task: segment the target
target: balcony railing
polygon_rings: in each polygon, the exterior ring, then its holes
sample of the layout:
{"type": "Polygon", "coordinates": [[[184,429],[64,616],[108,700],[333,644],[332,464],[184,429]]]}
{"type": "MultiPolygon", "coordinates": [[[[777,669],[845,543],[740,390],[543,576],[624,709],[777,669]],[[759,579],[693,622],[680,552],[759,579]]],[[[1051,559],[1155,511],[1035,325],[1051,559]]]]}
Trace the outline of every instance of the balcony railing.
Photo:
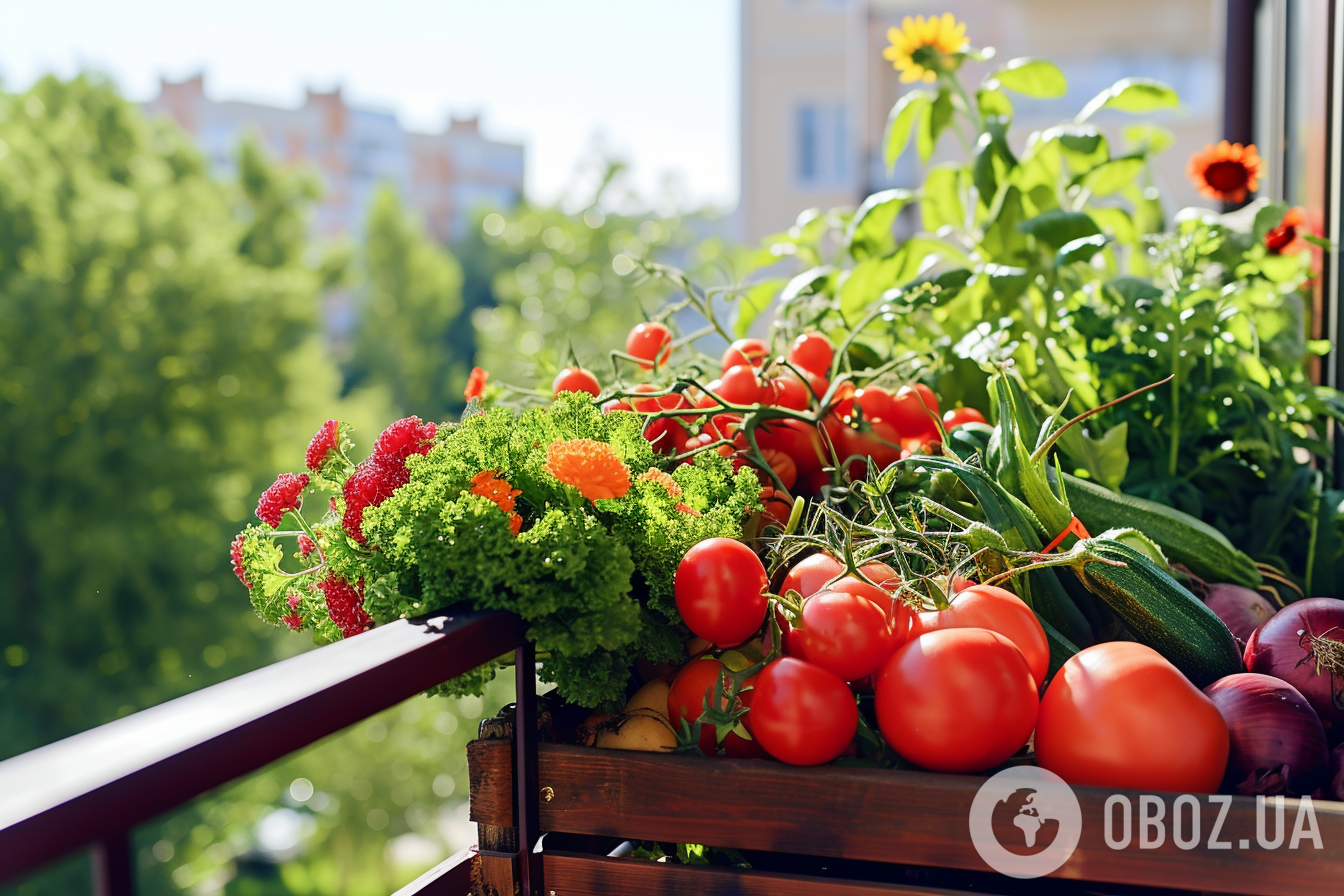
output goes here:
{"type": "MultiPolygon", "coordinates": [[[[96,896],[129,896],[135,891],[129,833],[134,826],[496,657],[515,651],[518,669],[534,666],[534,651],[524,640],[522,622],[506,613],[440,613],[399,621],[295,657],[0,762],[0,884],[15,878],[73,851],[90,846],[93,856],[93,886],[96,896]]],[[[466,893],[472,850],[463,851],[421,877],[397,894],[466,893]]],[[[519,718],[535,718],[535,676],[517,675],[519,718]]],[[[535,781],[535,751],[522,748],[519,781],[535,781]]],[[[523,849],[535,842],[535,808],[519,805],[519,820],[531,819],[523,849]]],[[[518,724],[519,737],[532,729],[518,724]]]]}

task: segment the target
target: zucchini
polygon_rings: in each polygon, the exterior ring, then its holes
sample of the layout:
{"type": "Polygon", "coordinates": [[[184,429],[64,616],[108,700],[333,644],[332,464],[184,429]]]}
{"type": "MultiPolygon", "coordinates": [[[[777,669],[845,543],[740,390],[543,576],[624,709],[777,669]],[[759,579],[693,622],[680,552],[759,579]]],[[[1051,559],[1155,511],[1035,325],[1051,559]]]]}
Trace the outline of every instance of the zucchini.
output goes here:
{"type": "Polygon", "coordinates": [[[1136,640],[1156,650],[1201,688],[1224,676],[1244,671],[1241,654],[1229,629],[1212,611],[1144,554],[1114,539],[1118,529],[1098,537],[1081,540],[1070,553],[1076,552],[1079,558],[1071,564],[1074,573],[1089,591],[1101,598],[1135,635],[1136,640]]]}
{"type": "Polygon", "coordinates": [[[1169,561],[1181,563],[1199,577],[1214,582],[1230,582],[1250,588],[1257,588],[1264,581],[1253,560],[1232,545],[1222,533],[1197,518],[1156,502],[1114,492],[1095,483],[1065,474],[1063,478],[1070,509],[1091,533],[1116,528],[1134,528],[1159,545],[1169,561]]]}

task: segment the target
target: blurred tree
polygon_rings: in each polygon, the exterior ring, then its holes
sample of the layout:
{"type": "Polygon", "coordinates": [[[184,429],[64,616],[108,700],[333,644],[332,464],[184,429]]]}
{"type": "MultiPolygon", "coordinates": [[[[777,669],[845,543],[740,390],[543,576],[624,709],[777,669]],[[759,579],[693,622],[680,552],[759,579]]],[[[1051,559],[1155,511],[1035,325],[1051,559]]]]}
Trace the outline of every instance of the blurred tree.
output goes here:
{"type": "Polygon", "coordinates": [[[353,355],[347,366],[347,382],[353,385],[376,383],[387,386],[397,407],[407,414],[416,414],[425,419],[444,420],[462,407],[461,390],[467,374],[469,352],[454,352],[452,341],[462,307],[462,272],[454,258],[434,242],[420,223],[404,209],[392,187],[384,187],[372,202],[364,241],[360,317],[353,355]]]}
{"type": "MultiPolygon", "coordinates": [[[[0,740],[0,759],[236,674],[303,647],[297,640],[270,640],[229,572],[227,544],[251,511],[251,502],[280,468],[298,468],[306,439],[328,413],[349,419],[367,433],[390,415],[364,394],[339,402],[340,375],[321,341],[316,315],[323,270],[305,263],[305,207],[314,187],[272,167],[253,146],[241,149],[237,185],[212,180],[200,156],[176,130],[151,123],[97,77],[45,78],[25,94],[0,95],[0,433],[0,740]]],[[[79,891],[65,883],[52,883],[46,892],[79,891]]]]}

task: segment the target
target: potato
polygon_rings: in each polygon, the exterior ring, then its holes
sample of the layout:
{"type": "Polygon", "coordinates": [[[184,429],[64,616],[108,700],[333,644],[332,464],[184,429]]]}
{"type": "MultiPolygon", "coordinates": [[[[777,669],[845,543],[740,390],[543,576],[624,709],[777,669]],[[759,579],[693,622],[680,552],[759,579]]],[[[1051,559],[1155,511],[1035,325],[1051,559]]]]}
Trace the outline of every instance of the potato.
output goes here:
{"type": "Polygon", "coordinates": [[[647,709],[640,709],[612,720],[607,728],[597,731],[596,746],[600,748],[652,752],[668,752],[677,746],[676,737],[668,722],[661,716],[647,709]]]}
{"type": "Polygon", "coordinates": [[[665,680],[656,679],[643,685],[630,699],[624,708],[627,713],[633,712],[639,709],[646,709],[651,710],[666,719],[668,718],[668,699],[670,686],[665,680]]]}

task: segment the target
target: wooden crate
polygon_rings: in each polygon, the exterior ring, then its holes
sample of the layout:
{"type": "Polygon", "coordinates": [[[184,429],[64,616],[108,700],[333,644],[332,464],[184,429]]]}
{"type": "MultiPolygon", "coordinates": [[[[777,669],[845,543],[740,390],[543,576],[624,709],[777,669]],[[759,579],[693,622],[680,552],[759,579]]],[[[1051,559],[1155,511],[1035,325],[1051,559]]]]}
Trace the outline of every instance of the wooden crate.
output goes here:
{"type": "MultiPolygon", "coordinates": [[[[1018,881],[995,873],[981,860],[970,840],[967,812],[984,778],[849,767],[796,768],[768,761],[657,755],[544,743],[537,745],[538,819],[543,832],[540,893],[564,896],[587,894],[767,894],[771,896],[982,893],[1129,894],[1172,891],[1259,894],[1344,893],[1344,803],[1316,802],[1313,807],[1324,849],[1256,848],[1256,800],[1242,796],[1232,800],[1219,836],[1231,849],[1178,848],[1169,834],[1158,848],[1108,848],[1100,821],[1109,790],[1075,787],[1084,817],[1082,839],[1069,860],[1048,878],[1018,881]],[[749,871],[716,866],[688,866],[606,856],[613,845],[625,839],[703,844],[742,851],[754,867],[749,871]]],[[[473,891],[484,896],[511,895],[518,874],[513,741],[481,739],[469,744],[471,818],[480,824],[481,849],[473,891]]],[[[1290,834],[1299,801],[1286,799],[1286,820],[1290,834]]],[[[1123,792],[1137,808],[1139,794],[1123,792]]]]}

